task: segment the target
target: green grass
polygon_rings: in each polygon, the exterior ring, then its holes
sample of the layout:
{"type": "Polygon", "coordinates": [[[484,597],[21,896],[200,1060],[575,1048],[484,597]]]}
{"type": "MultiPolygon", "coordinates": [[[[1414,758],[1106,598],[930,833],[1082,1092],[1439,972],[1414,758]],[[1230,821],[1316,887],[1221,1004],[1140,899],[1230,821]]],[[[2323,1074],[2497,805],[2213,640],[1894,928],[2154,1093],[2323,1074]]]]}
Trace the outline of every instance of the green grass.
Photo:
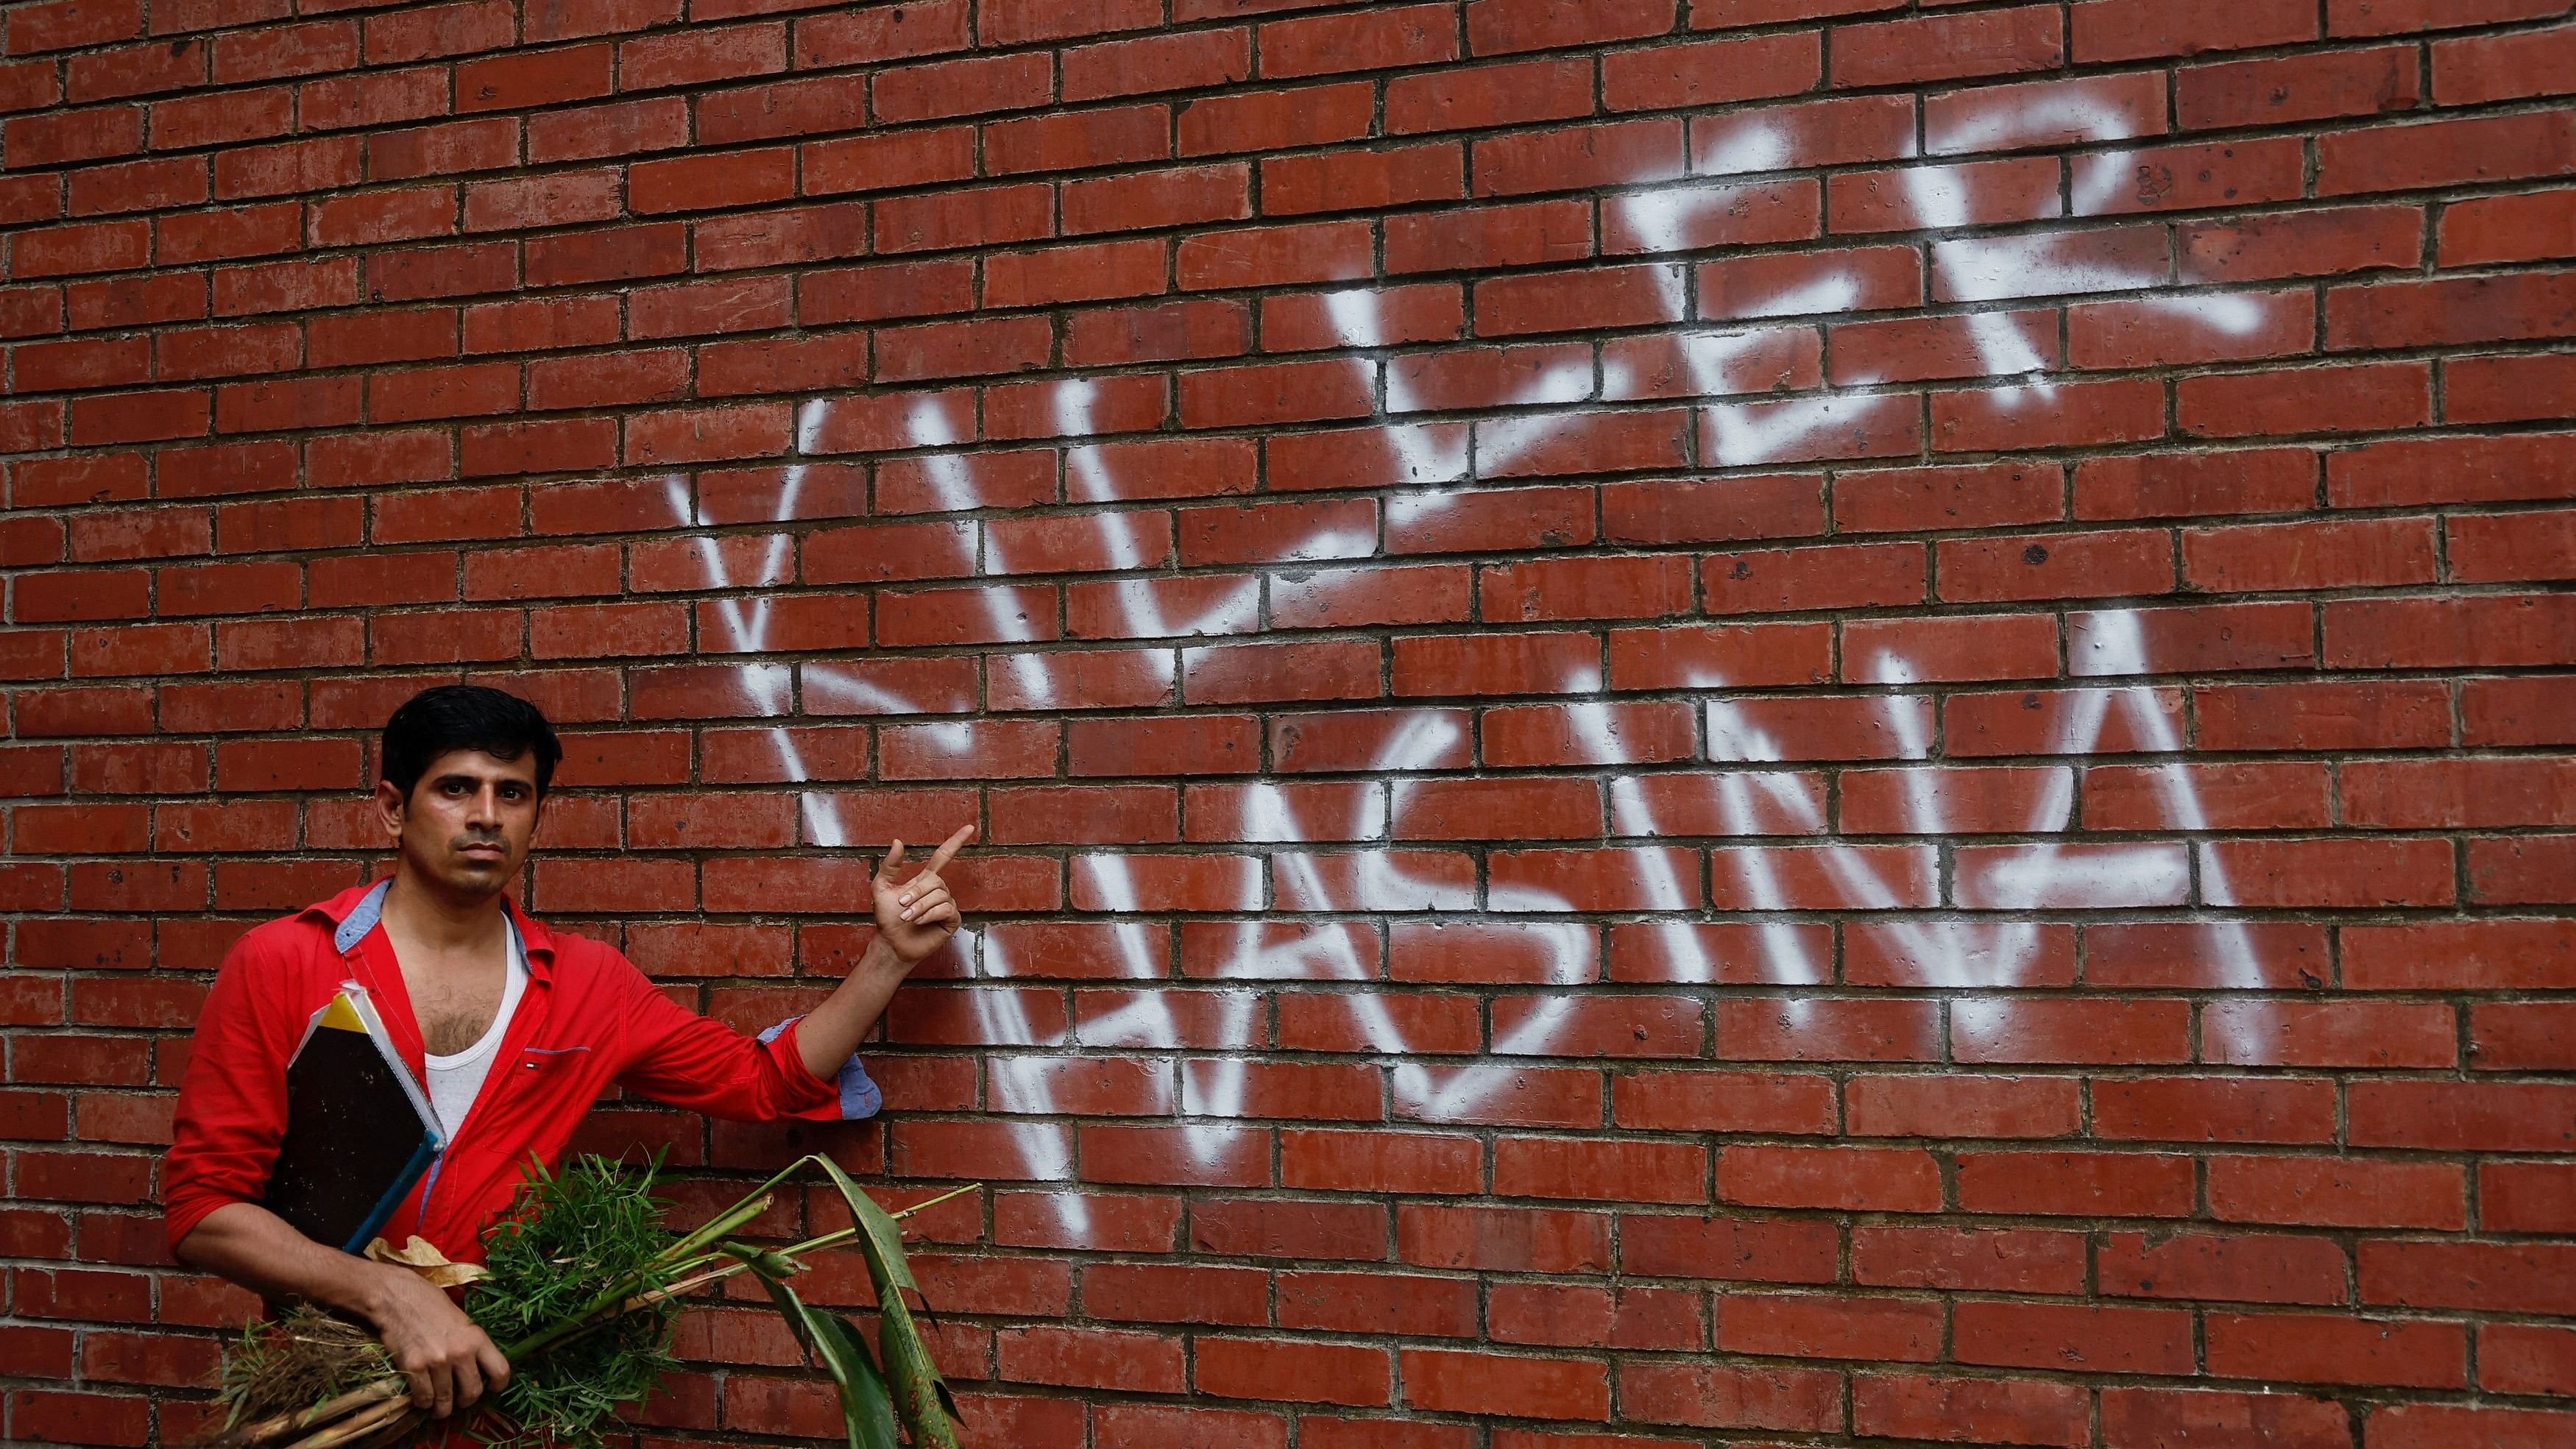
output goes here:
{"type": "MultiPolygon", "coordinates": [[[[639,1174],[598,1156],[581,1156],[553,1175],[535,1161],[512,1211],[486,1236],[486,1278],[469,1290],[464,1303],[469,1316],[499,1345],[519,1344],[575,1317],[617,1289],[630,1297],[667,1287],[672,1280],[665,1256],[681,1239],[661,1225],[669,1204],[651,1193],[659,1156],[639,1174]]],[[[547,1443],[578,1449],[598,1447],[620,1406],[646,1397],[679,1363],[670,1348],[680,1301],[666,1299],[609,1317],[594,1328],[562,1337],[541,1353],[513,1361],[512,1373],[474,1437],[499,1449],[537,1449],[547,1443]]]]}

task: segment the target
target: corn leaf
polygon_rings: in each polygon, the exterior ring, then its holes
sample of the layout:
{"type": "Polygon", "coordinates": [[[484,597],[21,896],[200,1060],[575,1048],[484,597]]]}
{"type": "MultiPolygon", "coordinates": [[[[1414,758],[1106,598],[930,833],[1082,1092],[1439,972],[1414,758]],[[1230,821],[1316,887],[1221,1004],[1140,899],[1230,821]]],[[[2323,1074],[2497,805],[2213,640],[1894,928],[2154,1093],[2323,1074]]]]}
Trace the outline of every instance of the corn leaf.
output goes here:
{"type": "Polygon", "coordinates": [[[894,1405],[917,1449],[958,1449],[954,1401],[942,1379],[902,1298],[881,1281],[879,1288],[880,1306],[879,1342],[894,1405]]]}
{"type": "Polygon", "coordinates": [[[923,1341],[903,1292],[907,1289],[929,1306],[909,1268],[901,1242],[901,1225],[870,1198],[836,1163],[818,1155],[815,1159],[833,1180],[861,1229],[860,1246],[880,1303],[879,1346],[897,1412],[917,1449],[956,1449],[955,1404],[923,1341]]]}
{"type": "Polygon", "coordinates": [[[888,1283],[920,1295],[921,1290],[911,1275],[901,1243],[901,1227],[834,1162],[819,1153],[810,1158],[822,1167],[840,1192],[862,1234],[862,1250],[882,1295],[888,1283]]]}
{"type": "Polygon", "coordinates": [[[766,1212],[774,1200],[766,1185],[674,1243],[663,1255],[666,1261],[677,1263],[703,1251],[714,1240],[732,1232],[766,1212]]]}
{"type": "Polygon", "coordinates": [[[768,1270],[770,1255],[737,1243],[725,1242],[718,1249],[744,1262],[760,1281],[804,1348],[835,1382],[850,1449],[901,1449],[895,1434],[894,1409],[885,1380],[868,1354],[865,1342],[834,1316],[805,1305],[783,1278],[768,1270]]]}
{"type": "Polygon", "coordinates": [[[899,1441],[895,1410],[887,1384],[856,1327],[839,1315],[816,1313],[812,1315],[822,1337],[836,1341],[836,1351],[850,1374],[850,1384],[842,1393],[843,1410],[853,1449],[898,1449],[899,1441]]]}

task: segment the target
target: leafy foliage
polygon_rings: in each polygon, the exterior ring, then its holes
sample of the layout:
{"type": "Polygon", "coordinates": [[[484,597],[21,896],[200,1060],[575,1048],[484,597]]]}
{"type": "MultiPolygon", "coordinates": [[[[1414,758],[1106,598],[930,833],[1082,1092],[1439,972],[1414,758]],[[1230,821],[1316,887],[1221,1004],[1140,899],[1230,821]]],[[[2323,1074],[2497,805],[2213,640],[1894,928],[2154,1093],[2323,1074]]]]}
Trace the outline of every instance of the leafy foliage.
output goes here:
{"type": "Polygon", "coordinates": [[[814,1157],[842,1195],[861,1235],[860,1247],[879,1297],[879,1335],[885,1380],[893,1395],[895,1412],[901,1417],[918,1449],[957,1449],[955,1402],[939,1375],[910,1312],[906,1292],[928,1304],[910,1270],[901,1245],[899,1225],[828,1157],[814,1157]]]}
{"type": "MultiPolygon", "coordinates": [[[[649,1394],[663,1374],[680,1367],[670,1348],[677,1314],[688,1293],[740,1272],[755,1273],[809,1355],[829,1374],[839,1395],[849,1449],[959,1449],[957,1411],[912,1314],[921,1291],[904,1258],[899,1218],[975,1189],[965,1188],[889,1214],[826,1156],[802,1157],[686,1236],[661,1226],[667,1203],[650,1191],[661,1164],[658,1152],[640,1174],[597,1156],[580,1157],[558,1174],[534,1160],[513,1208],[486,1238],[486,1275],[469,1290],[465,1309],[512,1363],[510,1379],[475,1422],[474,1437],[495,1449],[598,1449],[617,1410],[649,1394]],[[729,1237],[771,1208],[778,1185],[810,1166],[826,1173],[852,1213],[852,1226],[777,1249],[744,1244],[729,1237]],[[807,1305],[788,1284],[809,1253],[856,1242],[879,1302],[875,1347],[847,1317],[807,1305]]],[[[417,1423],[419,1411],[395,1403],[402,1385],[372,1338],[332,1319],[340,1336],[354,1333],[374,1355],[349,1364],[317,1357],[340,1348],[288,1332],[289,1319],[250,1331],[226,1372],[226,1445],[334,1449],[348,1441],[391,1442],[417,1423]]]]}
{"type": "Polygon", "coordinates": [[[761,1281],[804,1349],[818,1360],[835,1383],[843,1412],[845,1431],[853,1449],[898,1449],[894,1404],[887,1385],[856,1329],[841,1317],[807,1306],[762,1255],[728,1242],[724,1249],[744,1263],[761,1281]]]}
{"type": "MultiPolygon", "coordinates": [[[[487,1278],[466,1296],[467,1314],[498,1344],[516,1344],[593,1307],[604,1295],[634,1296],[665,1287],[671,1282],[665,1255],[680,1240],[660,1222],[668,1203],[650,1193],[659,1158],[638,1176],[598,1156],[583,1156],[553,1175],[535,1161],[511,1213],[486,1237],[487,1278]]],[[[476,1436],[497,1449],[532,1449],[548,1443],[576,1448],[600,1444],[604,1428],[623,1404],[640,1399],[680,1364],[670,1349],[679,1300],[661,1299],[560,1338],[548,1350],[514,1363],[493,1415],[507,1426],[501,1434],[476,1436]]]]}
{"type": "MultiPolygon", "coordinates": [[[[778,1257],[726,1243],[722,1250],[758,1276],[803,1346],[831,1375],[840,1394],[849,1449],[892,1449],[892,1439],[877,1439],[879,1421],[888,1416],[901,1423],[906,1440],[917,1449],[958,1449],[956,1403],[937,1371],[910,1311],[911,1299],[925,1299],[902,1251],[899,1218],[880,1207],[829,1157],[815,1153],[793,1163],[762,1186],[762,1193],[810,1164],[828,1176],[852,1215],[852,1228],[785,1250],[791,1265],[795,1254],[821,1244],[856,1238],[878,1300],[878,1354],[872,1355],[864,1338],[846,1319],[804,1306],[769,1260],[778,1257]]],[[[918,1204],[906,1214],[944,1199],[918,1204]]]]}

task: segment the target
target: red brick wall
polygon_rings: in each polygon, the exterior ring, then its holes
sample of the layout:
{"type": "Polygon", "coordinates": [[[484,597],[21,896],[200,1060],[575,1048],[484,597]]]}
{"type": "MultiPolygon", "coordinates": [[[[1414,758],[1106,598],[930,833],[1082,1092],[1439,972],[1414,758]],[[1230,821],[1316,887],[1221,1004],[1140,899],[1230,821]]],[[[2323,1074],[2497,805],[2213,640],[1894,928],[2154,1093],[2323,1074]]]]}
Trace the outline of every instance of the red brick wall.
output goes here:
{"type": "MultiPolygon", "coordinates": [[[[392,702],[461,675],[539,698],[572,737],[531,903],[609,937],[704,1010],[753,1027],[812,1000],[851,958],[865,846],[981,823],[960,890],[983,929],[893,1009],[884,1124],[799,1138],[620,1104],[590,1144],[667,1143],[703,1206],[817,1140],[903,1193],[982,1178],[922,1262],[983,1445],[1499,1449],[1911,1440],[2044,1446],[2527,1449],[2576,1442],[2576,888],[2576,360],[2576,35],[2565,0],[1441,0],[944,0],[792,9],[774,0],[355,5],[247,0],[43,0],[3,15],[5,793],[6,1438],[127,1444],[194,1425],[189,1391],[248,1301],[160,1257],[153,1177],[195,1001],[232,935],[368,871],[364,756],[392,702]]],[[[829,1435],[823,1390],[749,1307],[697,1315],[652,1436],[829,1435]]]]}

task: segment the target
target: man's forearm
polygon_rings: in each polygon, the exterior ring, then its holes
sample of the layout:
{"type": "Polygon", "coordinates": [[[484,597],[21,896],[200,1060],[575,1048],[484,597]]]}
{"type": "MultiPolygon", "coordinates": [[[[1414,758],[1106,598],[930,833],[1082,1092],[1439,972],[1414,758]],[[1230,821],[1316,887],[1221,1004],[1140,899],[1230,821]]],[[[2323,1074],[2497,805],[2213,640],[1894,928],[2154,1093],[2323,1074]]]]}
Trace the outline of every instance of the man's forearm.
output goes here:
{"type": "Polygon", "coordinates": [[[402,1267],[367,1260],[318,1244],[260,1205],[233,1201],[206,1215],[178,1246],[177,1257],[189,1266],[215,1273],[275,1300],[298,1298],[342,1310],[364,1321],[382,1342],[389,1362],[408,1379],[412,1405],[443,1419],[458,1407],[468,1407],[509,1381],[509,1361],[446,1291],[402,1267]]]}
{"type": "Polygon", "coordinates": [[[357,1314],[372,1323],[377,1321],[378,1294],[388,1267],[314,1242],[264,1206],[236,1201],[216,1209],[196,1225],[179,1245],[176,1256],[186,1265],[215,1274],[274,1300],[298,1298],[357,1314]]]}
{"type": "Polygon", "coordinates": [[[910,969],[882,940],[873,941],[842,983],[825,1002],[803,1017],[795,1029],[802,1063],[817,1077],[830,1081],[876,1023],[910,969]]]}

